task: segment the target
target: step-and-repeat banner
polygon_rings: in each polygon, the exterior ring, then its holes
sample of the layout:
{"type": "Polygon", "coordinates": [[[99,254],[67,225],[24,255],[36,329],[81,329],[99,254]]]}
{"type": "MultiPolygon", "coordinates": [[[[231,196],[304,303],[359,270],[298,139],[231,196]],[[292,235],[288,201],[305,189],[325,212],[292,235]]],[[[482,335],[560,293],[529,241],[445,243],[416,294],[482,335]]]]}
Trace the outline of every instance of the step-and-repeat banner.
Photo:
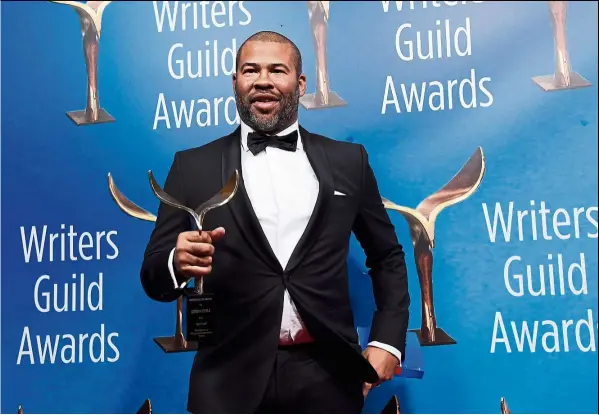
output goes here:
{"type": "MultiPolygon", "coordinates": [[[[301,50],[311,93],[301,100],[300,121],[308,130],[366,146],[387,209],[407,254],[412,301],[410,327],[416,356],[420,352],[419,376],[399,376],[371,392],[363,411],[377,413],[396,394],[404,413],[499,413],[502,396],[513,413],[597,413],[597,273],[598,198],[597,113],[597,2],[495,2],[479,1],[257,2],[250,1],[46,2],[1,2],[2,67],[1,354],[1,411],[13,414],[21,404],[24,413],[133,413],[149,398],[154,412],[184,413],[193,351],[169,354],[164,350],[180,344],[176,303],[157,303],[144,296],[138,275],[158,204],[148,182],[148,169],[162,185],[175,151],[202,145],[232,131],[239,124],[231,81],[237,47],[252,33],[270,29],[290,37],[301,50]]],[[[374,307],[371,285],[358,244],[352,239],[350,282],[357,328],[368,328],[374,307]]]]}

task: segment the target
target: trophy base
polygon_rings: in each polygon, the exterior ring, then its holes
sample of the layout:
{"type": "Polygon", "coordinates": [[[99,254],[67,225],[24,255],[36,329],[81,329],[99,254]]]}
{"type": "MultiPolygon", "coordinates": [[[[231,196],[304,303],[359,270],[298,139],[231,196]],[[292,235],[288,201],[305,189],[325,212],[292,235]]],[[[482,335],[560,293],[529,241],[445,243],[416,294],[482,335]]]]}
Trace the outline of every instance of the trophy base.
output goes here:
{"type": "Polygon", "coordinates": [[[571,76],[571,81],[569,85],[565,85],[557,83],[556,84],[554,75],[537,76],[532,78],[533,83],[534,82],[542,89],[546,92],[558,91],[562,90],[577,89],[591,86],[590,82],[580,75],[572,71],[571,76]]]}
{"type": "Polygon", "coordinates": [[[433,346],[452,345],[458,343],[452,338],[442,329],[437,327],[435,330],[435,341],[430,341],[424,338],[420,329],[411,330],[409,331],[417,334],[418,339],[421,346],[433,346]]]}
{"type": "Polygon", "coordinates": [[[162,337],[154,338],[155,343],[166,353],[170,353],[187,352],[196,351],[198,347],[198,343],[191,341],[187,341],[187,347],[183,347],[179,344],[177,339],[173,336],[169,337],[162,337]]]}
{"type": "Polygon", "coordinates": [[[78,126],[107,123],[114,122],[115,120],[107,111],[102,108],[99,111],[98,120],[89,120],[86,116],[86,111],[82,110],[67,112],[66,115],[78,126]]]}
{"type": "Polygon", "coordinates": [[[304,108],[308,110],[315,109],[321,109],[345,106],[348,104],[333,91],[329,91],[329,98],[328,103],[322,103],[316,99],[316,93],[306,94],[300,98],[300,103],[304,108]]]}

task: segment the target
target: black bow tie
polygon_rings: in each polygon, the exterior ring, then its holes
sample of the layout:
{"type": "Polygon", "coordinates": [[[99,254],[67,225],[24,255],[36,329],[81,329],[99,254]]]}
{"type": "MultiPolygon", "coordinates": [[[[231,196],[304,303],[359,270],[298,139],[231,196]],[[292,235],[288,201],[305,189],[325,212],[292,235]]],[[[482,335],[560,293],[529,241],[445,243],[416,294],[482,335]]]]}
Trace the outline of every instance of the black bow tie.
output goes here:
{"type": "Polygon", "coordinates": [[[268,146],[275,147],[283,150],[295,152],[297,147],[298,131],[295,130],[286,136],[268,136],[260,133],[254,132],[248,134],[247,141],[248,147],[254,156],[263,151],[268,146]]]}

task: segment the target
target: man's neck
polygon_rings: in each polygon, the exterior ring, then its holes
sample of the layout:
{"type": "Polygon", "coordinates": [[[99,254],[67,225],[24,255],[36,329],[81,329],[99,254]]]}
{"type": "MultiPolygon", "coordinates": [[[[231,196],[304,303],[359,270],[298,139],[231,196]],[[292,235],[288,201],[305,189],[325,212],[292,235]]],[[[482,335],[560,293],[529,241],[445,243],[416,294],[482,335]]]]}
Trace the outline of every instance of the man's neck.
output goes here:
{"type": "Polygon", "coordinates": [[[272,130],[264,131],[259,130],[252,127],[248,124],[241,121],[242,124],[244,124],[246,130],[249,131],[253,131],[258,133],[261,134],[269,136],[273,136],[277,135],[295,125],[297,125],[297,118],[294,119],[294,120],[282,127],[276,127],[278,128],[272,130]]]}

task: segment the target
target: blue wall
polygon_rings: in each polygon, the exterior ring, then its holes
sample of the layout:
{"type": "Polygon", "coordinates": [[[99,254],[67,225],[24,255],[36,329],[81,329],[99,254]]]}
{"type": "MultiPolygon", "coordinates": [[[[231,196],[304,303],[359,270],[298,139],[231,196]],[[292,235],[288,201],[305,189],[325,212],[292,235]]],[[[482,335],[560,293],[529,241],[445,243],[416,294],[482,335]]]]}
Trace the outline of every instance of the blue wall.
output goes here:
{"type": "MultiPolygon", "coordinates": [[[[554,72],[553,38],[547,2],[417,2],[413,11],[405,1],[401,13],[392,1],[386,13],[382,2],[332,2],[330,13],[328,50],[330,83],[348,106],[314,111],[301,110],[300,123],[314,132],[366,145],[382,194],[400,205],[413,206],[448,181],[479,145],[483,149],[488,167],[481,186],[472,197],[442,212],[437,222],[434,273],[435,303],[439,325],[458,341],[456,345],[423,348],[426,371],[423,379],[394,379],[371,393],[364,411],[376,413],[395,392],[405,413],[496,413],[503,395],[514,413],[597,413],[597,83],[597,2],[568,2],[568,49],[574,70],[592,83],[586,88],[544,92],[530,78],[554,72]],[[436,27],[436,20],[453,31],[469,23],[471,55],[402,61],[395,47],[396,33],[402,24],[411,23],[400,35],[400,42],[412,43],[436,27]],[[548,291],[550,263],[559,289],[558,256],[565,269],[565,294],[532,296],[526,285],[518,297],[518,277],[530,265],[533,289],[539,288],[539,265],[544,267],[548,291]],[[464,109],[455,86],[450,109],[447,82],[472,78],[478,105],[464,109]],[[506,218],[513,208],[509,242],[498,228],[494,241],[484,211],[492,218],[499,206],[506,218]],[[585,293],[577,295],[568,289],[568,267],[583,258],[585,293]],[[424,89],[424,107],[407,109],[401,87],[424,89]],[[401,112],[389,104],[382,115],[388,76],[395,84],[401,112]],[[537,209],[535,238],[529,214],[523,218],[522,238],[518,238],[517,212],[532,209],[537,209]],[[432,110],[428,104],[430,93],[444,89],[445,110],[432,110]],[[544,238],[540,204],[549,209],[544,238]],[[508,268],[506,281],[503,268],[510,257],[522,257],[508,268]],[[526,324],[532,337],[517,346],[526,324]],[[510,345],[492,340],[502,338],[500,318],[510,345]]],[[[293,39],[302,52],[310,91],[314,89],[315,57],[305,2],[224,2],[224,10],[232,9],[231,27],[227,17],[217,17],[225,26],[194,29],[191,15],[184,31],[180,21],[183,2],[170,2],[170,8],[180,7],[175,30],[158,30],[155,14],[168,2],[112,2],[103,13],[99,74],[101,104],[117,122],[76,127],[64,112],[85,107],[86,79],[78,18],[70,7],[46,2],[2,2],[2,123],[1,412],[12,413],[21,403],[26,413],[133,413],[147,397],[159,413],[184,413],[192,353],[165,355],[153,342],[152,337],[173,334],[174,304],[158,304],[145,297],[137,275],[152,225],[123,215],[109,195],[106,178],[110,171],[124,195],[154,213],[158,205],[147,184],[147,169],[163,182],[175,151],[207,143],[231,131],[222,103],[208,126],[176,124],[171,105],[207,105],[199,100],[233,97],[230,75],[174,79],[168,69],[169,48],[180,41],[173,59],[184,59],[183,51],[205,49],[206,42],[232,48],[257,30],[277,30],[293,39]],[[75,281],[83,273],[87,284],[102,277],[102,310],[42,312],[47,292],[75,281]],[[62,236],[53,242],[54,258],[50,257],[49,234],[64,234],[71,228],[93,241],[89,261],[74,251],[76,260],[69,259],[69,236],[65,240],[66,257],[60,258],[62,236]],[[33,230],[45,241],[42,258],[26,255],[33,230]],[[169,109],[170,127],[155,118],[161,93],[169,109]],[[37,341],[58,347],[55,357],[41,357],[37,341]],[[35,283],[46,274],[51,278],[40,282],[36,308],[35,283]],[[61,349],[74,340],[75,349],[61,349]],[[79,347],[79,336],[89,335],[79,347]]],[[[363,255],[354,243],[350,260],[352,292],[358,324],[368,324],[373,305],[369,283],[363,272],[363,255]]],[[[398,213],[389,212],[408,257],[413,329],[420,326],[420,294],[407,224],[398,213]]],[[[572,275],[575,290],[580,288],[584,276],[576,269],[572,275]]],[[[225,56],[225,68],[232,66],[232,53],[225,56]]],[[[236,117],[232,98],[228,117],[236,117]]]]}

